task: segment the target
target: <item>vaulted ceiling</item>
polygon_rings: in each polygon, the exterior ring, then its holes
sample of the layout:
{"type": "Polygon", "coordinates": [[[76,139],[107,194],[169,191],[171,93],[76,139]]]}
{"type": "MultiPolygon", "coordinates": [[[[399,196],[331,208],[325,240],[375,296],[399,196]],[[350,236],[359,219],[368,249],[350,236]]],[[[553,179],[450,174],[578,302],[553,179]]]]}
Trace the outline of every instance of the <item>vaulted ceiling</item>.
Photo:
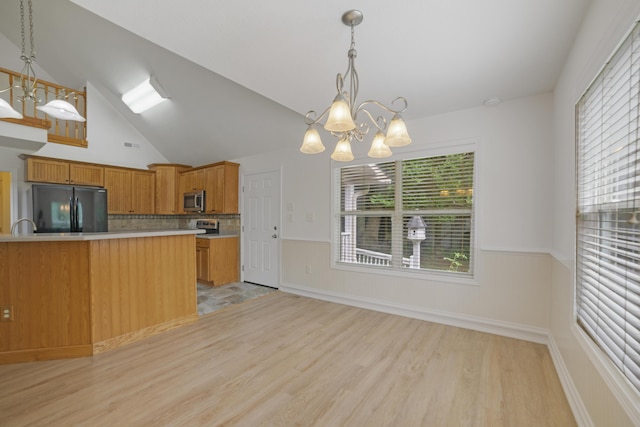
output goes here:
{"type": "MultiPolygon", "coordinates": [[[[303,115],[309,110],[323,111],[334,98],[336,73],[345,73],[351,30],[341,22],[342,13],[349,9],[361,9],[365,19],[355,30],[360,89],[359,100],[375,99],[388,104],[398,96],[405,96],[410,104],[404,118],[413,119],[481,105],[489,97],[509,99],[552,91],[590,0],[371,0],[303,2],[296,0],[255,1],[165,0],[33,0],[37,63],[61,85],[80,88],[88,81],[171,162],[193,164],[236,158],[279,149],[298,150],[305,128],[303,115]],[[156,76],[172,100],[140,115],[132,114],[120,100],[120,95],[150,74],[156,76]]],[[[20,48],[19,0],[0,1],[0,32],[20,48]]]]}

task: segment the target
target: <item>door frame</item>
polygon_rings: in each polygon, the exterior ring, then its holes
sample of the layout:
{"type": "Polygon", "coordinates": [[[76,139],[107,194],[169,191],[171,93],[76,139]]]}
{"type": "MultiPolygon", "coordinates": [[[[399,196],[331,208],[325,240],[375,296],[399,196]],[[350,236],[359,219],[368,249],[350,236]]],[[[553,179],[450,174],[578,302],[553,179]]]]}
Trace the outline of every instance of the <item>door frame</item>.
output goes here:
{"type": "Polygon", "coordinates": [[[240,245],[241,249],[240,260],[240,281],[244,281],[245,275],[243,266],[245,265],[245,258],[244,231],[244,218],[249,217],[245,211],[246,207],[244,201],[244,188],[247,176],[269,173],[278,173],[278,178],[279,198],[277,202],[279,207],[279,217],[277,218],[278,226],[278,233],[277,254],[278,258],[277,267],[277,288],[279,289],[282,277],[282,244],[281,244],[283,232],[282,225],[282,195],[283,187],[282,182],[283,169],[281,165],[280,167],[270,169],[250,171],[242,171],[239,190],[240,194],[239,200],[240,206],[240,245]]]}

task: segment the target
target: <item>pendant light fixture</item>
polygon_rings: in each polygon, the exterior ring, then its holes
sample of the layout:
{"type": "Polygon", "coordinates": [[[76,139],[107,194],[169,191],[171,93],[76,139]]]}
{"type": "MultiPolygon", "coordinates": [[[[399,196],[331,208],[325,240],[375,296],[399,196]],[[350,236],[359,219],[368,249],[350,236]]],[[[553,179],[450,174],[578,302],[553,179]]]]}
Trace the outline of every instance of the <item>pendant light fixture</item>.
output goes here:
{"type": "Polygon", "coordinates": [[[354,159],[351,149],[351,141],[355,140],[361,142],[367,134],[372,124],[377,130],[368,153],[369,157],[379,158],[391,156],[392,152],[389,147],[399,147],[412,143],[401,115],[407,108],[406,98],[398,97],[391,104],[400,103],[402,107],[396,110],[374,100],[367,100],[359,104],[357,102],[359,83],[358,74],[355,68],[355,60],[357,53],[355,47],[354,28],[362,22],[363,18],[362,12],[358,10],[351,10],[344,13],[342,17],[342,22],[351,28],[351,44],[348,53],[348,68],[344,75],[338,74],[336,79],[337,93],[331,106],[316,118],[316,112],[312,110],[305,115],[305,122],[308,126],[300,151],[306,154],[315,154],[325,151],[317,126],[326,116],[326,121],[322,127],[338,139],[336,146],[331,158],[337,161],[347,162],[354,159]],[[394,115],[389,123],[385,117],[379,115],[375,120],[373,114],[364,107],[375,106],[394,115]],[[345,79],[349,82],[348,91],[343,90],[345,79]],[[368,121],[360,122],[361,117],[368,121]]]}
{"type": "MultiPolygon", "coordinates": [[[[20,84],[11,86],[7,88],[0,90],[1,93],[14,89],[20,89],[23,91],[15,98],[20,102],[30,100],[37,104],[41,102],[37,94],[37,78],[32,65],[36,60],[35,50],[33,24],[32,0],[28,0],[28,12],[30,44],[30,53],[27,57],[25,46],[25,36],[24,7],[23,0],[20,0],[21,31],[22,41],[22,49],[20,57],[24,64],[20,74],[20,84]]],[[[63,96],[64,99],[55,99],[42,106],[36,106],[37,109],[54,118],[64,120],[84,122],[85,118],[81,116],[75,107],[65,99],[71,97],[76,97],[75,92],[71,92],[63,96]]],[[[23,115],[17,111],[8,103],[4,100],[0,99],[0,118],[9,118],[22,119],[23,115]]]]}

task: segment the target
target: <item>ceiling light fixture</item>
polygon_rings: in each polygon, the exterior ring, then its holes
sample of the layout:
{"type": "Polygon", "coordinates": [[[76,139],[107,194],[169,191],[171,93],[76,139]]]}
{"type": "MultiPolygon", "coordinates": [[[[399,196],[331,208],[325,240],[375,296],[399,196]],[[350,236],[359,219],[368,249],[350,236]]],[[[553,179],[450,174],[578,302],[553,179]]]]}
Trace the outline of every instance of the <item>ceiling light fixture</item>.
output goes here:
{"type": "Polygon", "coordinates": [[[357,53],[355,47],[354,28],[363,21],[363,13],[358,10],[351,10],[344,13],[342,17],[342,22],[351,28],[351,44],[348,53],[348,68],[344,75],[338,74],[336,80],[337,94],[331,106],[315,119],[316,112],[312,110],[305,115],[305,122],[308,126],[300,151],[306,154],[316,154],[325,150],[317,128],[318,123],[329,113],[323,128],[339,139],[331,158],[337,161],[347,162],[354,159],[350,144],[353,139],[361,142],[368,133],[370,126],[368,122],[357,122],[359,114],[363,113],[365,118],[369,120],[377,130],[368,155],[370,157],[379,158],[391,156],[391,151],[389,147],[399,147],[412,143],[401,115],[407,108],[407,100],[400,96],[393,101],[392,105],[398,102],[402,104],[402,108],[396,110],[374,100],[368,100],[356,105],[359,83],[358,74],[355,68],[355,60],[357,53]],[[387,119],[381,115],[374,119],[374,115],[364,108],[371,105],[376,106],[385,111],[394,115],[388,124],[387,119]],[[343,91],[344,80],[349,81],[349,91],[343,91]]]}
{"type": "Polygon", "coordinates": [[[121,99],[134,113],[139,114],[151,108],[168,99],[167,94],[158,82],[153,76],[151,76],[132,89],[122,95],[121,99]]]}
{"type": "MultiPolygon", "coordinates": [[[[28,11],[30,38],[30,55],[26,56],[25,43],[25,34],[24,9],[23,0],[20,0],[21,31],[22,41],[22,49],[20,58],[24,63],[20,76],[20,84],[16,85],[0,90],[0,94],[15,88],[22,89],[22,94],[15,98],[20,102],[30,100],[37,104],[41,102],[37,94],[37,78],[32,65],[36,60],[34,39],[33,22],[32,1],[28,0],[28,11]]],[[[81,116],[73,105],[65,100],[72,96],[75,100],[77,96],[75,92],[71,92],[62,97],[65,99],[55,99],[42,106],[36,106],[37,109],[52,117],[58,119],[84,122],[85,118],[81,116]]],[[[10,104],[0,99],[0,118],[9,118],[22,119],[23,115],[14,109],[10,104]]]]}

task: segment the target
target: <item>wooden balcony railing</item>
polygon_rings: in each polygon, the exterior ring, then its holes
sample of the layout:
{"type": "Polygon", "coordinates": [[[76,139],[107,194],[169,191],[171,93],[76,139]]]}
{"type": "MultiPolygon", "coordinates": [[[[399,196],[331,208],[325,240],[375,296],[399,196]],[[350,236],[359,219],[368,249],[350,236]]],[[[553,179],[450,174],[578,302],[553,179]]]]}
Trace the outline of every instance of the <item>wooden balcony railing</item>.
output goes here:
{"type": "Polygon", "coordinates": [[[29,99],[22,102],[17,100],[17,95],[21,94],[21,89],[12,87],[20,85],[20,74],[0,67],[0,90],[11,87],[8,91],[0,93],[0,97],[6,101],[15,109],[23,115],[23,119],[16,119],[8,118],[0,119],[8,122],[45,129],[48,133],[48,142],[77,146],[86,148],[88,144],[86,137],[86,128],[87,122],[70,121],[52,118],[35,108],[38,105],[43,105],[54,99],[64,99],[67,95],[71,94],[66,100],[76,107],[79,113],[86,118],[86,88],[80,91],[38,79],[36,83],[36,93],[40,100],[38,104],[29,99]]]}

